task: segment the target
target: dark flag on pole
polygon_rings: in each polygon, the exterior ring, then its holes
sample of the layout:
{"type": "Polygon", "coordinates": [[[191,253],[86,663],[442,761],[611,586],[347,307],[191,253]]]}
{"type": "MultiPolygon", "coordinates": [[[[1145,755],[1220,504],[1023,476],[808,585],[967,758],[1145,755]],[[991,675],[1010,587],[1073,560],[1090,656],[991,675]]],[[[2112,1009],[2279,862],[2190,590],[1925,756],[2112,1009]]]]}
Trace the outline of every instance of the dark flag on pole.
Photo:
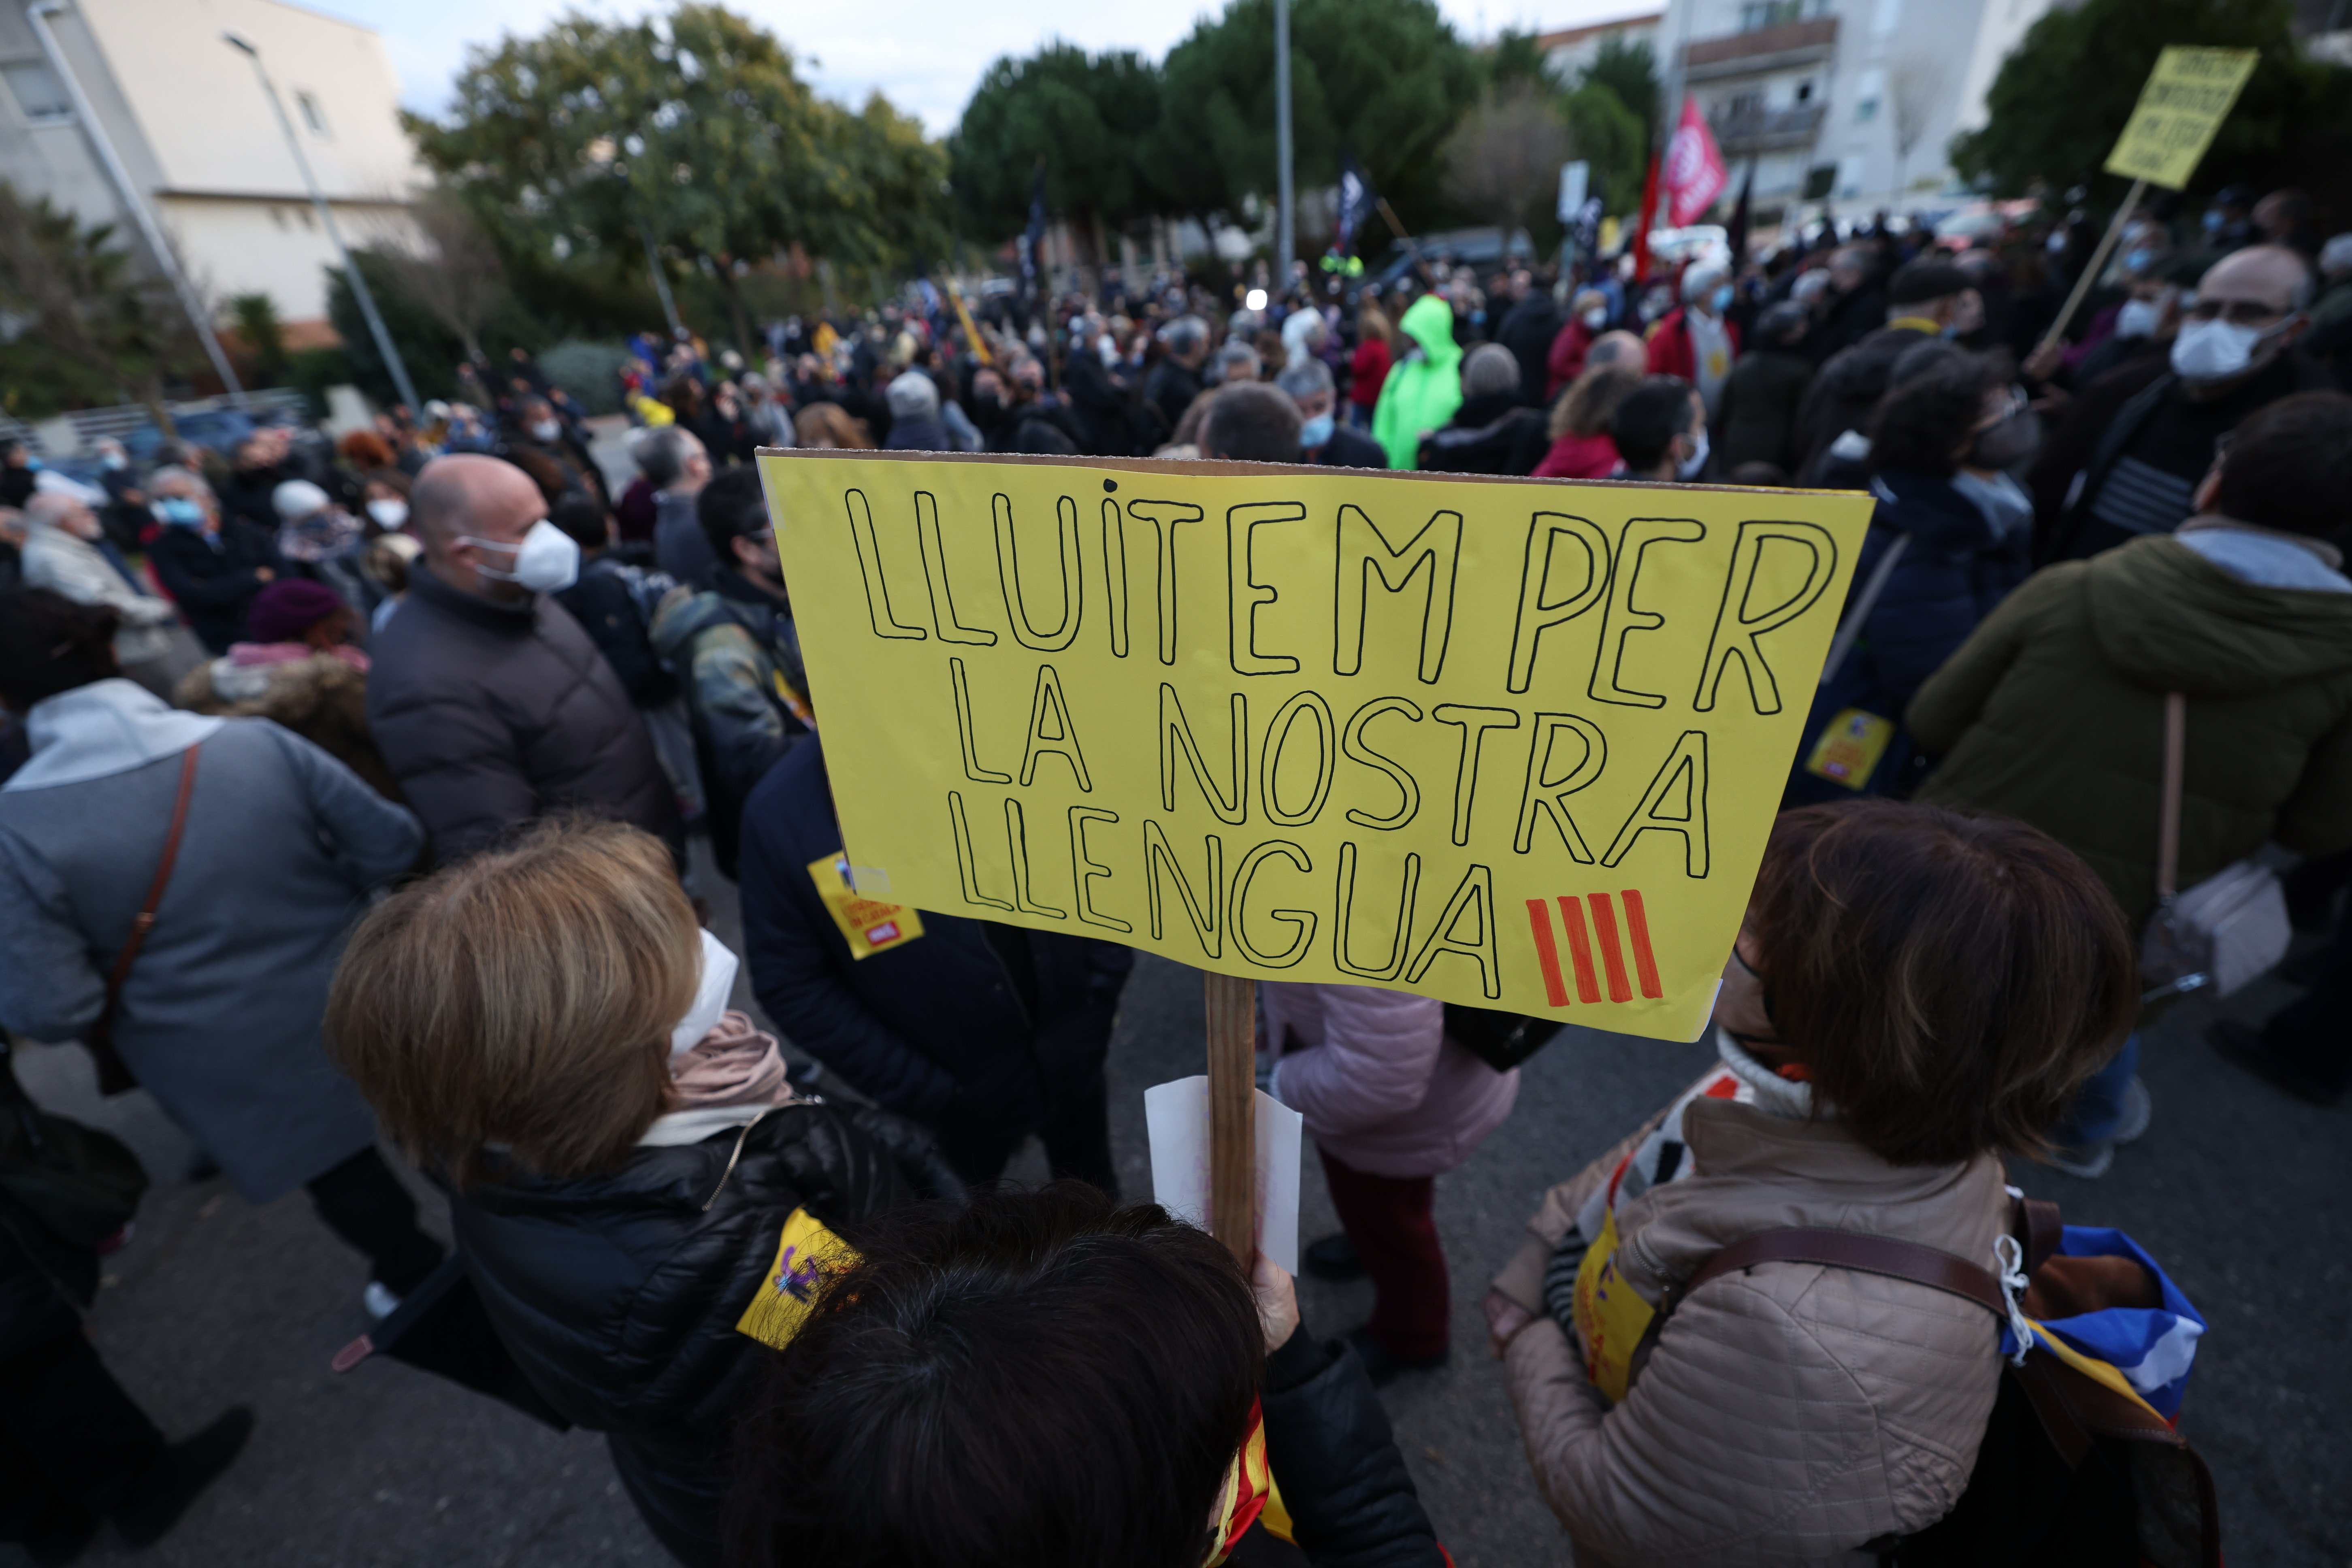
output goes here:
{"type": "Polygon", "coordinates": [[[1339,202],[1333,248],[1342,256],[1352,254],[1357,232],[1376,209],[1379,197],[1351,153],[1346,153],[1343,157],[1339,186],[1339,202]]]}
{"type": "Polygon", "coordinates": [[[1024,288],[1033,294],[1039,289],[1044,271],[1042,247],[1046,226],[1045,189],[1045,171],[1042,158],[1035,169],[1028,224],[1024,236],[1019,258],[1024,288]]]}
{"type": "Polygon", "coordinates": [[[1727,228],[1727,241],[1733,268],[1737,271],[1746,262],[1748,239],[1750,224],[1751,197],[1756,162],[1751,156],[1727,228]]]}

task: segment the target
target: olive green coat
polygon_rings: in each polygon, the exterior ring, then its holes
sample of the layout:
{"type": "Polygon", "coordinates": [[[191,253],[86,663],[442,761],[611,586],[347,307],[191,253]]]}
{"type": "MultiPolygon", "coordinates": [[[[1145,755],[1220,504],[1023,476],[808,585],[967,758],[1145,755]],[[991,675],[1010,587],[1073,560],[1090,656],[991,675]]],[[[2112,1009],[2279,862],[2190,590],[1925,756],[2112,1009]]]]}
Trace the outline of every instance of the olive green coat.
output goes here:
{"type": "Polygon", "coordinates": [[[2189,696],[2179,885],[2187,889],[2271,840],[2312,856],[2352,847],[2352,595],[2261,586],[2239,579],[2169,537],[2149,537],[2087,560],[2051,565],[2019,587],[1918,692],[1905,717],[1920,747],[1941,761],[1916,796],[1922,802],[2005,814],[2038,826],[2082,855],[2107,883],[2136,928],[2155,910],[2164,693],[2179,689],[2189,696]]]}

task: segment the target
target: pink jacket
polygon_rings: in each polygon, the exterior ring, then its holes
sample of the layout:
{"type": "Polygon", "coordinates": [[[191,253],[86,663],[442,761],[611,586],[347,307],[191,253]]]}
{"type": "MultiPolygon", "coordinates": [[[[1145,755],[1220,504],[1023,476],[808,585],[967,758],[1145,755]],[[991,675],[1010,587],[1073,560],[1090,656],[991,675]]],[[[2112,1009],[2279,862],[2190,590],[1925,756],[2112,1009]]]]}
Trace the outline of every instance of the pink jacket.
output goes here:
{"type": "Polygon", "coordinates": [[[1259,985],[1271,1048],[1277,1058],[1273,1093],[1299,1113],[1319,1147],[1353,1169],[1394,1178],[1432,1175],[1458,1167],[1508,1114],[1517,1095],[1517,1070],[1498,1074],[1461,1045],[1444,1037],[1441,1002],[1371,986],[1266,982],[1259,985]]]}

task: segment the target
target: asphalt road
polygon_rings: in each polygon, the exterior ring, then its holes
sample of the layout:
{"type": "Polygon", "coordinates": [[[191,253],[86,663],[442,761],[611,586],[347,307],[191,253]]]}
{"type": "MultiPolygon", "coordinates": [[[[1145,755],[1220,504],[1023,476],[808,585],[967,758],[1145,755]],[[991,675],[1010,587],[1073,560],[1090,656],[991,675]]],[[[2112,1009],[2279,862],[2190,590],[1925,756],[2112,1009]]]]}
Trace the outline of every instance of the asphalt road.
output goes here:
{"type": "MultiPolygon", "coordinates": [[[[131,1246],[110,1259],[91,1327],[108,1363],[169,1433],[185,1433],[230,1403],[251,1403],[260,1418],[250,1449],[159,1547],[136,1555],[104,1539],[89,1563],[348,1568],[432,1563],[456,1568],[596,1568],[667,1563],[618,1490],[598,1437],[554,1434],[500,1406],[397,1364],[371,1363],[339,1377],[329,1358],[368,1325],[359,1303],[365,1265],[319,1226],[301,1194],[256,1210],[221,1181],[185,1181],[192,1146],[142,1092],[101,1103],[79,1048],[33,1048],[23,1065],[26,1083],[50,1108],[117,1131],[139,1151],[155,1179],[131,1246]]],[[[2021,1185],[2063,1203],[2071,1219],[2126,1228],[2164,1262],[2210,1321],[2183,1422],[2217,1472],[2232,1568],[2343,1568],[2352,1558],[2352,1316],[2350,1110],[2305,1108],[2224,1066],[2197,1038],[2206,1008],[2191,1005],[2155,1031],[2144,1068],[2157,1105],[2152,1131],[2095,1184],[2021,1166],[2021,1185]]],[[[1485,1356],[1477,1300],[1542,1190],[1620,1138],[1704,1067],[1705,1050],[1572,1030],[1528,1065],[1515,1114],[1466,1166],[1439,1182],[1438,1217],[1454,1267],[1454,1352],[1448,1367],[1402,1378],[1385,1393],[1402,1445],[1433,1520],[1462,1568],[1564,1568],[1571,1555],[1529,1479],[1495,1364],[1485,1356]]],[[[1146,1086],[1201,1070],[1202,996],[1197,973],[1146,956],[1129,988],[1111,1056],[1114,1142],[1130,1196],[1149,1188],[1140,1094],[1146,1086]]],[[[1369,1286],[1301,1283],[1307,1322],[1331,1333],[1369,1311],[1369,1286]]],[[[1336,1229],[1317,1162],[1307,1159],[1303,1238],[1336,1229]]],[[[2231,1011],[2257,1017],[2290,994],[2273,980],[2233,1000],[2231,1011]]],[[[733,893],[705,869],[716,926],[733,940],[733,893]]],[[[1013,1174],[1043,1178],[1034,1145],[1013,1174]]],[[[16,1549],[0,1546],[0,1568],[25,1562],[16,1549]]]]}

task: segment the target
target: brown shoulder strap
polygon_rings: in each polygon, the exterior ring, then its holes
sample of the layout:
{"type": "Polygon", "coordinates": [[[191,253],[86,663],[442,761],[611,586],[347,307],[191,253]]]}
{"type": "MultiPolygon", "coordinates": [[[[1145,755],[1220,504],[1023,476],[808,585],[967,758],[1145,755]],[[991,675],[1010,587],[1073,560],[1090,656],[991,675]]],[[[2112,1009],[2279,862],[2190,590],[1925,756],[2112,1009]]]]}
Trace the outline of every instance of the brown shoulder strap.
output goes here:
{"type": "Polygon", "coordinates": [[[124,985],[146,938],[154,926],[157,911],[168,886],[184,831],[201,745],[193,745],[184,750],[175,804],[156,876],[110,973],[99,1030],[101,1036],[110,1033],[110,1024],[124,985]]]}
{"type": "Polygon", "coordinates": [[[1806,1263],[1875,1274],[1927,1286],[1976,1303],[2005,1321],[2008,1312],[1998,1280],[1990,1271],[1937,1248],[1894,1238],[1812,1227],[1790,1227],[1760,1233],[1719,1249],[1686,1282],[1668,1289],[1664,1305],[1669,1310],[1708,1282],[1727,1273],[1770,1262],[1806,1263]]]}
{"type": "Polygon", "coordinates": [[[2168,900],[2177,893],[2180,830],[2183,807],[2186,729],[2186,696],[2175,690],[2166,695],[2157,888],[2160,899],[2168,900]]]}

